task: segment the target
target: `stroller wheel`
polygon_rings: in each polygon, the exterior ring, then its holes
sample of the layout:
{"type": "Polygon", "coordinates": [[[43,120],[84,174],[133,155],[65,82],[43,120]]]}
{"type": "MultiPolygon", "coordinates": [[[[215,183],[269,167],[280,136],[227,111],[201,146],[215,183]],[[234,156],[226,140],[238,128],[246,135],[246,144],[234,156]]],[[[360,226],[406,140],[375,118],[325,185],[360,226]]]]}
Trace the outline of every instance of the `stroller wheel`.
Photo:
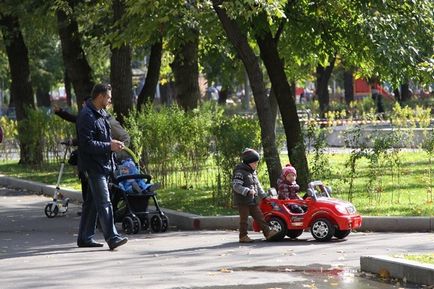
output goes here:
{"type": "Polygon", "coordinates": [[[127,216],[123,218],[122,223],[122,227],[123,231],[127,234],[132,234],[134,230],[134,224],[133,219],[129,216],[127,216]]]}
{"type": "Polygon", "coordinates": [[[153,216],[152,216],[150,224],[151,228],[152,231],[158,233],[156,232],[160,232],[162,228],[162,220],[159,215],[155,215],[153,216]]]}
{"type": "Polygon", "coordinates": [[[57,216],[58,212],[58,206],[53,204],[54,203],[48,203],[45,207],[45,215],[49,218],[53,218],[57,216]]]}
{"type": "Polygon", "coordinates": [[[133,234],[137,234],[140,230],[141,226],[141,222],[139,218],[136,216],[132,216],[133,224],[134,224],[133,227],[133,234]]]}
{"type": "Polygon", "coordinates": [[[140,218],[141,222],[141,229],[145,231],[149,228],[149,221],[148,216],[143,216],[145,217],[140,218]]]}
{"type": "Polygon", "coordinates": [[[162,221],[161,232],[166,232],[168,228],[169,221],[167,216],[165,215],[161,215],[163,216],[160,216],[162,221]]]}

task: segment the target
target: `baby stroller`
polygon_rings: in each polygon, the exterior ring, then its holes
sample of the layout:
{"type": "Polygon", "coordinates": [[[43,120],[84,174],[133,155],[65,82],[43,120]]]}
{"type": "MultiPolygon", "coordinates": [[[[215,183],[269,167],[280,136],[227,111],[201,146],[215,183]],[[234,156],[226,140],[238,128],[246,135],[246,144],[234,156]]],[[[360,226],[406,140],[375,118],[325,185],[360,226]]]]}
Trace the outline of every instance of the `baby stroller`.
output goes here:
{"type": "Polygon", "coordinates": [[[135,234],[142,230],[148,230],[149,228],[154,232],[165,232],[168,228],[169,221],[168,218],[161,209],[156,198],[157,193],[156,190],[161,187],[159,183],[151,184],[152,176],[141,173],[137,158],[129,148],[124,149],[132,158],[126,159],[119,163],[110,184],[110,191],[114,214],[114,219],[116,223],[122,223],[122,228],[126,234],[135,234]],[[149,210],[149,201],[151,198],[154,202],[155,210],[149,210]]]}
{"type": "MultiPolygon", "coordinates": [[[[48,218],[53,218],[60,214],[65,215],[68,209],[69,202],[69,198],[64,198],[60,191],[60,183],[63,173],[67,155],[72,145],[72,141],[62,141],[61,144],[65,146],[64,154],[62,159],[58,177],[52,201],[47,203],[44,210],[45,214],[48,218]]],[[[70,160],[71,158],[73,156],[70,156],[70,160]]],[[[74,152],[70,153],[73,154],[74,152]]]]}

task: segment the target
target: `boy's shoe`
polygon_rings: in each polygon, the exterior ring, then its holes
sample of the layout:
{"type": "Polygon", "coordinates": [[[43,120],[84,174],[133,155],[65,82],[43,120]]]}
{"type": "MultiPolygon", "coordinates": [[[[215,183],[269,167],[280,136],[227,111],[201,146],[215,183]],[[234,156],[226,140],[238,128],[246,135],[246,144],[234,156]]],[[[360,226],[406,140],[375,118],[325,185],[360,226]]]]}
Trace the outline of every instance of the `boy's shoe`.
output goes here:
{"type": "Polygon", "coordinates": [[[279,232],[273,229],[272,231],[271,229],[266,237],[266,241],[267,240],[273,239],[271,238],[276,235],[278,232],[279,234],[279,232]]]}
{"type": "Polygon", "coordinates": [[[254,242],[254,240],[250,238],[246,235],[247,236],[242,237],[239,239],[239,243],[250,243],[254,242]]]}

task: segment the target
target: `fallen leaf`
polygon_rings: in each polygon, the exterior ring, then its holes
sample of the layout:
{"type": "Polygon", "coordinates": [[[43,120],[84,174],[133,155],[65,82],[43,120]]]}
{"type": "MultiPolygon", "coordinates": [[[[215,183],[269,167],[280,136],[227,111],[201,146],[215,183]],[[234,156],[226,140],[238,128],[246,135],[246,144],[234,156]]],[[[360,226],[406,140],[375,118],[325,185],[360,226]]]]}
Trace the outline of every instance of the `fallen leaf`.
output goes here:
{"type": "Polygon", "coordinates": [[[219,271],[222,273],[232,273],[233,271],[231,269],[225,268],[221,268],[219,271]]]}
{"type": "Polygon", "coordinates": [[[387,269],[381,268],[378,273],[378,275],[382,278],[386,279],[390,279],[390,273],[387,269]]]}

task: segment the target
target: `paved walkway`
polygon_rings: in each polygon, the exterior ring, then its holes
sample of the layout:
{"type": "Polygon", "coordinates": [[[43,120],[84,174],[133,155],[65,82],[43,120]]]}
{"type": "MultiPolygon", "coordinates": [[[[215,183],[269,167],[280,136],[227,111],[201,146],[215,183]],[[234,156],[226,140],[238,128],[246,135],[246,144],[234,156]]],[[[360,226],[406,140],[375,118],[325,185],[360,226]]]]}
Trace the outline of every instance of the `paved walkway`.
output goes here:
{"type": "MultiPolygon", "coordinates": [[[[129,236],[129,242],[115,251],[109,251],[107,246],[100,248],[77,248],[75,244],[79,219],[77,215],[78,207],[73,204],[66,216],[49,219],[45,217],[43,210],[48,198],[10,189],[0,189],[0,288],[7,288],[163,288],[307,288],[344,288],[365,288],[389,288],[367,279],[358,280],[354,275],[359,265],[360,256],[364,254],[403,254],[409,252],[432,252],[434,247],[434,233],[355,233],[350,235],[347,240],[335,240],[329,243],[320,243],[313,240],[309,233],[305,233],[296,241],[286,240],[279,242],[265,242],[260,234],[256,233],[250,235],[259,241],[252,244],[244,245],[238,243],[238,232],[229,230],[225,231],[173,231],[157,234],[146,233],[129,236]],[[327,275],[311,276],[308,272],[328,272],[327,275]]],[[[103,238],[99,233],[97,238],[100,242],[103,238]]]]}

